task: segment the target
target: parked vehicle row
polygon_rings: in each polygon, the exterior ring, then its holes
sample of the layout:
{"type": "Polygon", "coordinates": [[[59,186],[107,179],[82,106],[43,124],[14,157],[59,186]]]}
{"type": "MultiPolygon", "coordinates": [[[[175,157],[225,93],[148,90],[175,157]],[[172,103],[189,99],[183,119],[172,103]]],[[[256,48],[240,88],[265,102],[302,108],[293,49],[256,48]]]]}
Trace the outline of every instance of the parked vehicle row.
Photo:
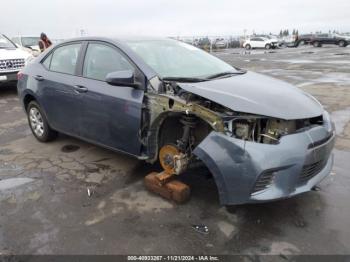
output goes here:
{"type": "Polygon", "coordinates": [[[350,43],[350,36],[341,35],[337,34],[306,34],[294,35],[286,37],[280,37],[273,35],[256,34],[246,38],[244,37],[242,42],[237,38],[219,38],[209,39],[208,37],[200,38],[184,38],[180,40],[184,42],[198,47],[207,50],[211,48],[215,49],[230,48],[243,47],[247,49],[263,48],[267,49],[281,47],[296,47],[309,44],[317,47],[321,47],[325,44],[330,44],[337,45],[341,47],[347,47],[350,43]]]}
{"type": "Polygon", "coordinates": [[[184,42],[205,50],[215,49],[232,48],[236,48],[240,47],[240,42],[238,38],[231,37],[229,38],[218,37],[218,38],[201,37],[197,38],[191,38],[188,37],[184,38],[178,39],[183,42],[184,42]]]}

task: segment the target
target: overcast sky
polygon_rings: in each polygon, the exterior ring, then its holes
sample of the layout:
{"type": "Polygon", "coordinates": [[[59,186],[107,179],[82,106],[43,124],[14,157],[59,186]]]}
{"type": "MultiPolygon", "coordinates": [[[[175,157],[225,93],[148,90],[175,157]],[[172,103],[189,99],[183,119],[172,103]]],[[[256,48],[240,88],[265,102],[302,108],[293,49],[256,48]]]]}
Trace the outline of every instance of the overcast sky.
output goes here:
{"type": "Polygon", "coordinates": [[[230,35],[243,34],[245,28],[248,34],[254,31],[258,33],[278,33],[281,28],[299,29],[299,33],[321,30],[327,33],[329,29],[350,32],[350,0],[335,0],[329,1],[319,0],[195,0],[81,0],[1,0],[0,7],[0,32],[11,36],[19,34],[26,35],[32,34],[37,35],[43,31],[53,38],[76,37],[82,28],[90,35],[147,35],[151,36],[230,35]]]}

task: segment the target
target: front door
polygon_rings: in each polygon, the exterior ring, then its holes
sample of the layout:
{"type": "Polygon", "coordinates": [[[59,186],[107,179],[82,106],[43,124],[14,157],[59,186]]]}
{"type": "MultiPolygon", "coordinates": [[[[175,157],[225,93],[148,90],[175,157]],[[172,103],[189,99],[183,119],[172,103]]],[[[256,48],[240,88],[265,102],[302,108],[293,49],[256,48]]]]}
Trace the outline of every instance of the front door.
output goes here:
{"type": "Polygon", "coordinates": [[[111,45],[99,42],[90,42],[87,47],[82,72],[82,84],[87,90],[81,97],[82,101],[81,128],[80,133],[83,138],[93,141],[108,147],[126,152],[135,155],[140,155],[141,144],[138,138],[141,120],[142,103],[144,95],[144,90],[126,86],[112,86],[105,81],[107,74],[113,72],[127,70],[137,71],[136,67],[115,47],[111,45]]]}

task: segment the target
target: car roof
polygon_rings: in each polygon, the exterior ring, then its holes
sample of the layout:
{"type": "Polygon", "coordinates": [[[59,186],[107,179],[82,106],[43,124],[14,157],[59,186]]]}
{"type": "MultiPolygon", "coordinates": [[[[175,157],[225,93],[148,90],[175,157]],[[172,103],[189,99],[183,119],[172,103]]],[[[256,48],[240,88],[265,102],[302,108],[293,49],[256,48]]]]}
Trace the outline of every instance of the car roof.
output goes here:
{"type": "Polygon", "coordinates": [[[158,74],[148,65],[144,62],[142,58],[133,51],[125,42],[135,40],[135,41],[148,40],[162,40],[166,39],[175,41],[177,41],[169,38],[151,37],[111,37],[91,36],[88,37],[79,37],[75,38],[67,39],[59,43],[52,48],[55,48],[67,44],[75,42],[84,41],[98,41],[105,42],[116,45],[119,49],[125,53],[130,59],[134,61],[146,76],[150,79],[158,74]]]}
{"type": "Polygon", "coordinates": [[[38,35],[16,35],[13,37],[41,37],[38,35]]]}
{"type": "Polygon", "coordinates": [[[118,42],[137,41],[143,41],[166,40],[177,40],[172,38],[166,37],[159,37],[145,36],[139,37],[141,36],[87,36],[85,37],[78,37],[67,39],[66,39],[61,43],[65,42],[80,41],[111,41],[118,42]]]}
{"type": "Polygon", "coordinates": [[[251,36],[250,39],[255,38],[261,38],[265,40],[270,40],[268,38],[261,36],[251,36]]]}
{"type": "Polygon", "coordinates": [[[181,41],[179,40],[167,37],[162,37],[142,36],[143,37],[135,36],[122,36],[114,37],[94,36],[88,36],[86,37],[78,37],[67,39],[61,41],[56,45],[63,45],[67,43],[81,41],[96,41],[109,42],[117,45],[120,46],[128,47],[127,42],[138,41],[159,41],[163,40],[176,41],[181,41]]]}

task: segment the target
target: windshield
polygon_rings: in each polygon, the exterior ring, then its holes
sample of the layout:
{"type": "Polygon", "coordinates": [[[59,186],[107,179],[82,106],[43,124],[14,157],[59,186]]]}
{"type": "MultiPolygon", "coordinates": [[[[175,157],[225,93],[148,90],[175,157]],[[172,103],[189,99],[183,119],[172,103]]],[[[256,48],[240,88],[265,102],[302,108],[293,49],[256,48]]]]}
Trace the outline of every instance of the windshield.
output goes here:
{"type": "Polygon", "coordinates": [[[22,37],[22,45],[26,47],[27,46],[37,46],[39,41],[39,37],[22,37]]]}
{"type": "Polygon", "coordinates": [[[3,35],[0,35],[0,48],[16,48],[16,46],[8,39],[3,35]]]}
{"type": "Polygon", "coordinates": [[[166,39],[162,40],[150,40],[128,41],[126,42],[131,49],[135,52],[162,78],[176,77],[187,78],[204,78],[209,76],[226,72],[237,72],[237,70],[228,64],[204,51],[185,43],[170,39],[166,39]]]}

